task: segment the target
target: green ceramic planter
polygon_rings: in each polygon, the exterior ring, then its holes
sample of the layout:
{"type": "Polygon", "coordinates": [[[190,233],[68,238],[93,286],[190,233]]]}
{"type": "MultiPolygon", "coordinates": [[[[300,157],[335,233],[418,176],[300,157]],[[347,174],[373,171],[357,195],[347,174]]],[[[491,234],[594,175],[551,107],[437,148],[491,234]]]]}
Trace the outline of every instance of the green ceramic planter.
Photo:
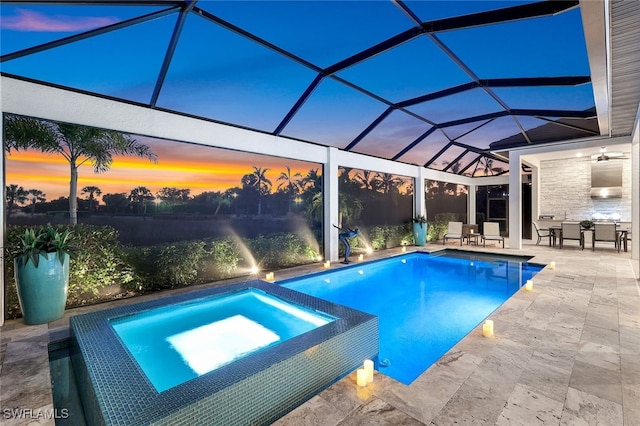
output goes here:
{"type": "Polygon", "coordinates": [[[413,231],[414,241],[417,246],[426,246],[427,230],[427,223],[413,223],[413,231]]]}
{"type": "Polygon", "coordinates": [[[62,265],[55,253],[47,253],[40,257],[37,269],[32,261],[28,261],[25,265],[19,268],[16,261],[15,268],[15,276],[19,301],[23,316],[24,323],[30,325],[41,324],[56,320],[63,316],[66,304],[69,278],[69,257],[66,253],[62,265]]]}

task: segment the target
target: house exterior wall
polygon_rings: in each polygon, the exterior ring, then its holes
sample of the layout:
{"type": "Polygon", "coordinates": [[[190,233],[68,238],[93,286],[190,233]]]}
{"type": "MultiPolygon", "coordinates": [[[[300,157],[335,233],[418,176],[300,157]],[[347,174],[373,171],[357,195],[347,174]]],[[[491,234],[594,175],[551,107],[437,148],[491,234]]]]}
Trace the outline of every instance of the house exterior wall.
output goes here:
{"type": "Polygon", "coordinates": [[[588,157],[573,157],[541,161],[540,166],[540,193],[544,194],[540,199],[540,214],[554,214],[558,220],[578,220],[591,219],[594,213],[601,213],[607,215],[618,213],[621,221],[631,221],[631,159],[618,160],[623,164],[622,198],[598,199],[591,199],[591,168],[592,160],[588,157]]]}

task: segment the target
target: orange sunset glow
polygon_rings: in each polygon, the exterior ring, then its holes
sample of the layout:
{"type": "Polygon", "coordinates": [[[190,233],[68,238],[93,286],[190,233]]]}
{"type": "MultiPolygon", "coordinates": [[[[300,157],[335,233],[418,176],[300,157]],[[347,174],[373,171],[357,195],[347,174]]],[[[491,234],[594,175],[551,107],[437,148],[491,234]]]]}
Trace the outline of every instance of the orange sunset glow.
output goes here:
{"type": "MultiPolygon", "coordinates": [[[[279,183],[276,178],[289,166],[292,174],[299,173],[304,176],[312,169],[322,170],[321,164],[238,152],[223,149],[191,144],[161,140],[142,136],[134,136],[138,141],[151,147],[158,157],[157,164],[142,158],[126,156],[114,157],[111,167],[107,172],[96,174],[89,162],[79,167],[78,191],[87,186],[95,186],[101,189],[102,195],[110,193],[128,193],[137,186],[145,186],[154,194],[163,187],[189,188],[192,196],[207,191],[221,191],[241,185],[241,176],[251,173],[254,166],[269,169],[265,175],[273,184],[272,191],[276,190],[279,183]]],[[[45,193],[48,201],[63,196],[68,198],[70,173],[68,161],[59,154],[45,154],[35,150],[13,151],[6,155],[6,185],[15,184],[27,189],[38,189],[45,193]]]]}

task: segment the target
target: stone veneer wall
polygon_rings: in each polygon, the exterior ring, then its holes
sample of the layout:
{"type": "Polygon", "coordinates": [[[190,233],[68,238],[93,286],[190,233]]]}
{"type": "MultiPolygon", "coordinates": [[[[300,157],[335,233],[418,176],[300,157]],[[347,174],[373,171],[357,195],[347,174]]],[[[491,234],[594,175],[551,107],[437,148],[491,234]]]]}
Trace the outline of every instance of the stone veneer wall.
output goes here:
{"type": "Polygon", "coordinates": [[[558,220],[565,219],[565,211],[567,220],[577,220],[590,219],[594,213],[610,214],[619,213],[622,221],[631,221],[631,159],[611,160],[623,162],[623,181],[622,198],[600,199],[592,199],[590,194],[591,184],[591,159],[587,157],[579,158],[570,158],[542,161],[540,168],[540,214],[555,214],[558,220]]]}

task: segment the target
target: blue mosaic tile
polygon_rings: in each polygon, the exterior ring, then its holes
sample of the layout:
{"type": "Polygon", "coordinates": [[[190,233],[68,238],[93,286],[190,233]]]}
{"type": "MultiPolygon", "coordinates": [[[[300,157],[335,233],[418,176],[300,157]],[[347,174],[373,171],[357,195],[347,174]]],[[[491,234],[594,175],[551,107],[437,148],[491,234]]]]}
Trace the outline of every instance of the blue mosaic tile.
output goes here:
{"type": "Polygon", "coordinates": [[[358,367],[363,359],[375,357],[378,353],[378,321],[377,317],[263,281],[254,280],[229,286],[214,288],[71,317],[72,359],[89,424],[102,425],[123,425],[164,424],[168,425],[221,424],[228,425],[269,424],[358,367]],[[158,393],[126,349],[109,323],[109,319],[134,314],[146,310],[177,303],[243,290],[248,288],[257,288],[289,302],[331,315],[337,319],[323,326],[246,357],[165,391],[158,393]]]}

